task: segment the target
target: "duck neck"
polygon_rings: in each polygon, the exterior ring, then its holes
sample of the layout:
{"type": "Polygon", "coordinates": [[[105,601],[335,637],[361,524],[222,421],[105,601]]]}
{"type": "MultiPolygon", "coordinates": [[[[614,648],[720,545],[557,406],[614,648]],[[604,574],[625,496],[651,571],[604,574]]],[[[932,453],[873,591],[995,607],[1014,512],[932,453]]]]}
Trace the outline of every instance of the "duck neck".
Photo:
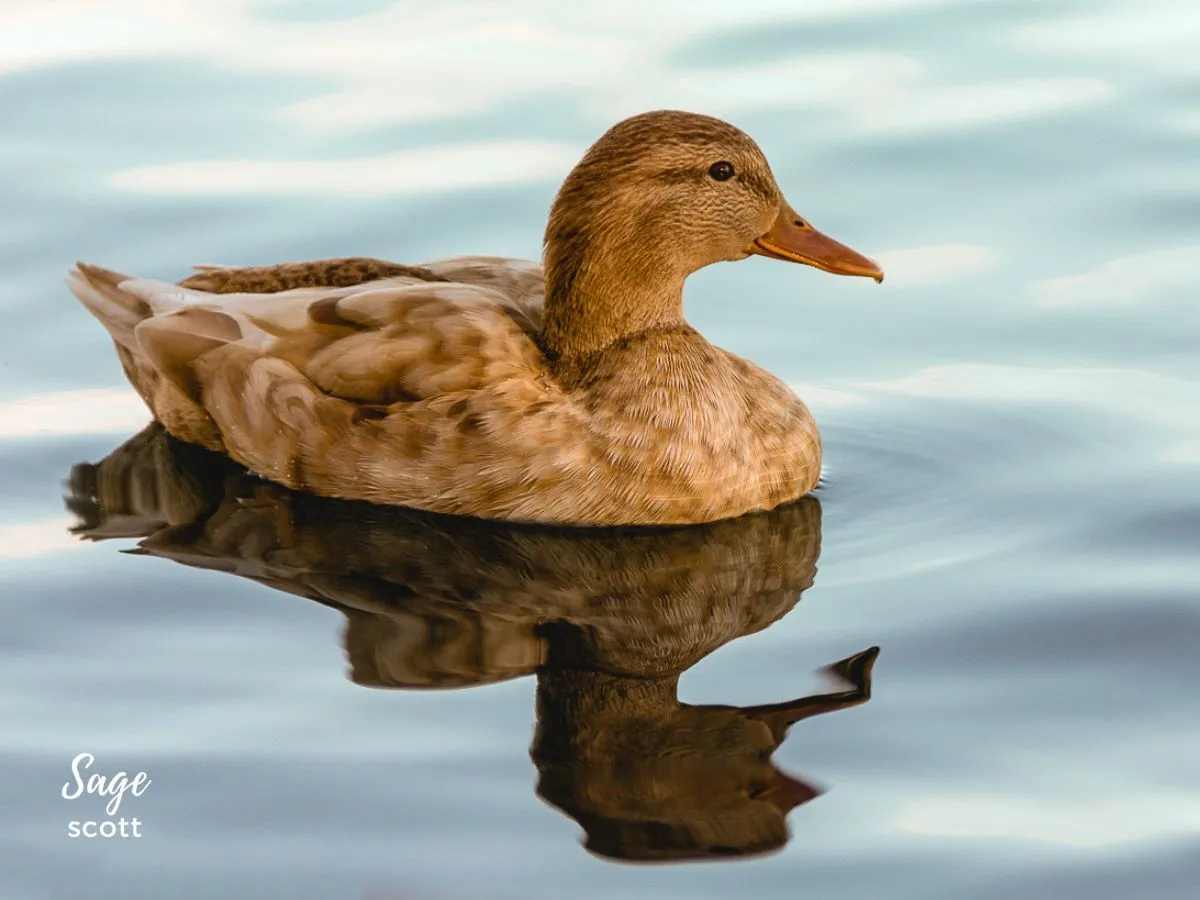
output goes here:
{"type": "Polygon", "coordinates": [[[548,235],[545,263],[546,292],[542,336],[543,347],[553,364],[581,359],[631,335],[683,324],[683,274],[644,241],[608,233],[603,241],[596,240],[593,231],[585,227],[548,235]]]}

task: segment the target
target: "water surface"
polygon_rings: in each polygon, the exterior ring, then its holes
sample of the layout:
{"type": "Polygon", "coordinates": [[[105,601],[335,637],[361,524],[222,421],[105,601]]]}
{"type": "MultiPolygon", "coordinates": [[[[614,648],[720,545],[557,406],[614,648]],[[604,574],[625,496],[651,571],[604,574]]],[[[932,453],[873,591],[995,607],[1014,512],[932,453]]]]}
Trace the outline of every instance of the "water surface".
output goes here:
{"type": "Polygon", "coordinates": [[[1193,898],[1200,875],[1200,661],[1200,306],[1200,13],[1191,2],[955,0],[622,4],[335,2],[5,3],[0,15],[0,301],[9,334],[0,351],[0,643],[0,889],[5,897],[588,898],[801,895],[825,898],[1193,898]],[[771,517],[649,547],[627,536],[569,548],[548,537],[312,506],[186,454],[148,451],[133,476],[90,483],[83,474],[141,431],[148,418],[125,384],[105,334],[60,284],[76,257],[148,276],[181,278],[192,263],[244,264],[351,254],[415,261],[466,252],[535,257],[552,191],[583,148],[619,116],[666,105],[728,117],[759,140],[792,204],[825,231],[880,259],[889,273],[883,287],[759,259],[704,271],[688,282],[688,316],[709,338],[797,384],[823,427],[827,469],[817,499],[771,517]],[[153,786],[119,808],[142,822],[142,838],[68,838],[69,821],[107,818],[99,799],[63,800],[71,759],[88,751],[104,773],[147,771],[153,786]],[[613,860],[671,849],[718,860],[660,865],[613,860]],[[877,646],[880,654],[831,673],[818,670],[877,646]]]}

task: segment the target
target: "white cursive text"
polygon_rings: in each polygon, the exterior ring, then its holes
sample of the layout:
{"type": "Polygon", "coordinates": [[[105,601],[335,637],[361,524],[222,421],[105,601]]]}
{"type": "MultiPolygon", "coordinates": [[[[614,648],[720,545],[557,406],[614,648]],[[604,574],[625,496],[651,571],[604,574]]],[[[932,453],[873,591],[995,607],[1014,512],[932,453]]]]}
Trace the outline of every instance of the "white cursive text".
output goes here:
{"type": "Polygon", "coordinates": [[[124,770],[107,777],[98,773],[92,774],[85,780],[80,770],[90,768],[95,760],[91,753],[81,753],[72,760],[71,767],[73,782],[64,783],[62,790],[62,797],[69,800],[76,799],[85,793],[102,797],[107,796],[111,798],[105,808],[109,816],[115,815],[119,808],[124,795],[128,792],[137,797],[142,796],[152,782],[145,772],[139,772],[131,779],[124,770]]]}

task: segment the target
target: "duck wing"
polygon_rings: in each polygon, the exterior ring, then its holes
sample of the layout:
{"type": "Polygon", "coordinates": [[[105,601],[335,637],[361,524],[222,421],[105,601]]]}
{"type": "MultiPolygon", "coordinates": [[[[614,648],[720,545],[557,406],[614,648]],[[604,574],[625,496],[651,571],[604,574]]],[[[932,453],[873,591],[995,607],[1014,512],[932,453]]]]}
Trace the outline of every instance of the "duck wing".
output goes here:
{"type": "Polygon", "coordinates": [[[461,256],[415,265],[399,264],[372,258],[355,257],[251,267],[196,266],[197,273],[179,283],[184,287],[216,294],[267,294],[303,288],[329,288],[352,287],[383,279],[390,281],[460,283],[493,289],[497,294],[499,302],[513,311],[523,328],[534,335],[540,330],[544,298],[543,270],[539,264],[519,259],[484,256],[461,256]]]}
{"type": "MultiPolygon", "coordinates": [[[[560,389],[533,335],[540,320],[540,270],[528,263],[518,267],[486,258],[458,258],[428,265],[438,281],[411,272],[345,286],[294,287],[267,293],[211,293],[191,286],[131,278],[81,263],[70,279],[71,288],[111,331],[132,380],[159,419],[175,437],[220,450],[257,473],[291,487],[331,496],[404,504],[437,511],[505,518],[537,517],[522,504],[555,505],[579,502],[567,485],[595,466],[596,443],[590,439],[586,413],[560,389]]],[[[220,287],[237,283],[232,275],[220,287]]]]}

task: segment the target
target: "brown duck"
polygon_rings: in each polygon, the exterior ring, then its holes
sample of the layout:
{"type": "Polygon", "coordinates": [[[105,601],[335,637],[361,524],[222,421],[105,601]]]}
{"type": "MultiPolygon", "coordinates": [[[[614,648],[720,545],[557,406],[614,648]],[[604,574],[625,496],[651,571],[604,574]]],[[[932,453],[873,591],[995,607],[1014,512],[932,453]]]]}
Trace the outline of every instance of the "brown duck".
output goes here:
{"type": "Polygon", "coordinates": [[[226,454],[261,476],[318,494],[494,519],[583,525],[700,523],[773,507],[811,492],[820,476],[821,448],[818,429],[806,405],[778,378],[703,339],[684,319],[682,293],[686,276],[709,264],[757,254],[882,281],[877,264],[818,232],[785,202],[761,150],[746,134],[721,120],[683,112],[659,110],[617,123],[588,150],[555,197],[545,237],[544,263],[466,256],[413,267],[364,258],[236,269],[205,268],[179,285],[132,278],[81,263],[68,279],[71,289],[111,333],[127,377],[173,436],[226,454]]]}

